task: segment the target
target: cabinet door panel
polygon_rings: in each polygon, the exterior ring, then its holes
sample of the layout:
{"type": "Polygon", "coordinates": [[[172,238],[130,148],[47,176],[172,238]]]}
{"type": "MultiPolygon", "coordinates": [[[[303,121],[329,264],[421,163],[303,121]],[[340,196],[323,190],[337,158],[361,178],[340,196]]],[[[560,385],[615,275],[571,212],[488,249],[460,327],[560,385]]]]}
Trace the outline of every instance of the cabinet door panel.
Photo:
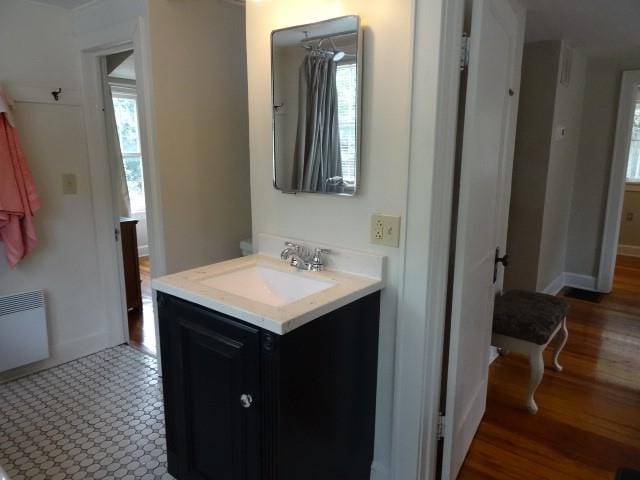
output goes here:
{"type": "Polygon", "coordinates": [[[213,312],[179,300],[173,300],[171,315],[165,315],[165,321],[172,323],[171,328],[164,329],[171,335],[174,388],[164,393],[177,397],[171,402],[175,416],[174,427],[176,431],[173,441],[178,452],[180,466],[178,476],[179,480],[254,480],[258,478],[260,405],[256,400],[260,397],[259,386],[259,330],[213,312]],[[249,394],[254,400],[249,408],[243,407],[240,400],[242,394],[249,394]]]}
{"type": "Polygon", "coordinates": [[[243,479],[241,459],[239,454],[242,450],[242,414],[239,398],[242,394],[242,345],[237,343],[230,344],[222,339],[199,332],[183,325],[182,330],[184,369],[184,390],[186,413],[187,444],[191,474],[197,473],[196,478],[213,478],[221,480],[243,479]]]}

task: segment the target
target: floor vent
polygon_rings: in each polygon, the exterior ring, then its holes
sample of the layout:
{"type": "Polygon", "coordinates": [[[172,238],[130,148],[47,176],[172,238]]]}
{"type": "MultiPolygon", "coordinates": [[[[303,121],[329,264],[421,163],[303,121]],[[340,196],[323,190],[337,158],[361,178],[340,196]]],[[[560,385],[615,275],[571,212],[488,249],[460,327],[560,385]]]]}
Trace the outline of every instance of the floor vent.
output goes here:
{"type": "Polygon", "coordinates": [[[46,315],[45,310],[45,298],[43,289],[36,291],[0,296],[0,372],[48,358],[49,354],[46,315]]]}
{"type": "Polygon", "coordinates": [[[593,303],[600,303],[604,297],[603,293],[586,290],[581,289],[572,287],[565,288],[563,295],[566,297],[572,298],[593,303]]]}

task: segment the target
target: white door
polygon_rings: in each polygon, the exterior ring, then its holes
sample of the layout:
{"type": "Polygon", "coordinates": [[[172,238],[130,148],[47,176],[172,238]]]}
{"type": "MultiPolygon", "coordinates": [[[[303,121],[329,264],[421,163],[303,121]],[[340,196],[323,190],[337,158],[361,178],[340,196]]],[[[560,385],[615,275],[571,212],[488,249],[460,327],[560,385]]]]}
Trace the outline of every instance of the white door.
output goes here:
{"type": "Polygon", "coordinates": [[[460,186],[453,283],[443,466],[443,479],[456,478],[485,410],[492,319],[495,291],[493,273],[496,248],[505,241],[512,165],[524,28],[524,10],[512,0],[475,0],[473,4],[469,64],[460,175],[460,186]]]}

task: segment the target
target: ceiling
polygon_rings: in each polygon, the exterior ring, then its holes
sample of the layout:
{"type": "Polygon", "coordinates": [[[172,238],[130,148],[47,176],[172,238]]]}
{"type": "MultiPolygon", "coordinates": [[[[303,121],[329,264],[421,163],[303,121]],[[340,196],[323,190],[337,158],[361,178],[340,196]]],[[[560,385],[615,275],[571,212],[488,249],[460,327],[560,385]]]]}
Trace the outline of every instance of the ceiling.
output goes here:
{"type": "MultiPolygon", "coordinates": [[[[31,0],[39,3],[44,4],[53,5],[65,8],[72,9],[91,3],[95,2],[97,0],[31,0]]],[[[246,0],[223,0],[225,2],[240,6],[244,6],[246,0]]]]}
{"type": "Polygon", "coordinates": [[[574,46],[585,49],[587,53],[596,56],[614,56],[640,52],[640,0],[520,0],[527,9],[527,25],[526,38],[527,42],[564,39],[574,46]]]}
{"type": "Polygon", "coordinates": [[[65,8],[71,9],[76,8],[93,2],[96,0],[33,0],[38,3],[52,5],[65,8]]]}
{"type": "Polygon", "coordinates": [[[135,63],[135,58],[133,54],[131,54],[114,69],[108,76],[121,79],[136,80],[135,63]]]}

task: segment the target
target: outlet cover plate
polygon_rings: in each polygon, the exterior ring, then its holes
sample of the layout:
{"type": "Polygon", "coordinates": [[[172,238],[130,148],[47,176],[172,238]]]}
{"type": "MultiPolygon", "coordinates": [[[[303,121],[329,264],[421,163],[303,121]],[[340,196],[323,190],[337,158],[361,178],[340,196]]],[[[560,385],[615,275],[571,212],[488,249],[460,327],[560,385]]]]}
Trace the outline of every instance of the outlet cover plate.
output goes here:
{"type": "Polygon", "coordinates": [[[77,195],[77,179],[75,174],[70,173],[62,174],[62,189],[64,195],[77,195]]]}
{"type": "Polygon", "coordinates": [[[371,218],[371,243],[381,245],[393,247],[399,247],[400,229],[400,217],[396,216],[380,214],[373,214],[371,218]]]}

